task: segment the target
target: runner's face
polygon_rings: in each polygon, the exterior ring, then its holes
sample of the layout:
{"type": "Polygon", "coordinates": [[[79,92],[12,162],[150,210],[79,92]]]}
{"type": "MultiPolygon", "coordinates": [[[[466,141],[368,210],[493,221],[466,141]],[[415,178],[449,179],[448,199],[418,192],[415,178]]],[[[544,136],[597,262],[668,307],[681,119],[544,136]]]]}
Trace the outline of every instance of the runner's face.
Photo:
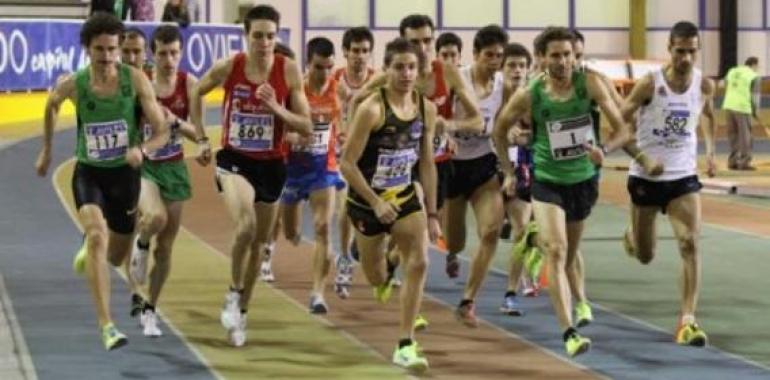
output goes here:
{"type": "Polygon", "coordinates": [[[121,46],[121,61],[125,64],[129,65],[138,69],[141,69],[146,59],[145,40],[141,37],[137,37],[131,38],[125,38],[121,46]]]}
{"type": "Polygon", "coordinates": [[[170,43],[163,43],[156,40],[155,45],[156,50],[154,54],[157,66],[161,73],[166,74],[170,73],[176,70],[179,64],[181,57],[181,50],[180,41],[174,41],[170,43]]]}
{"type": "Polygon", "coordinates": [[[404,36],[408,41],[417,46],[422,51],[426,58],[430,59],[432,51],[433,41],[433,30],[428,26],[424,26],[416,29],[410,28],[406,28],[404,32],[404,36]]]}
{"type": "Polygon", "coordinates": [[[574,54],[577,67],[578,66],[582,66],[583,62],[584,54],[584,44],[580,40],[576,40],[574,44],[574,54]]]}
{"type": "Polygon", "coordinates": [[[699,42],[698,37],[685,38],[681,37],[675,37],[669,47],[672,65],[677,74],[686,75],[690,73],[696,61],[697,55],[699,51],[699,42]]]}
{"type": "Polygon", "coordinates": [[[503,69],[504,76],[515,86],[521,86],[526,80],[528,72],[527,58],[523,56],[509,56],[505,61],[503,69]]]}
{"type": "Polygon", "coordinates": [[[114,64],[118,61],[119,53],[119,39],[118,35],[101,34],[92,39],[88,48],[88,55],[91,61],[91,64],[97,68],[103,68],[114,64]]]}
{"type": "Polygon", "coordinates": [[[318,83],[325,83],[330,78],[334,65],[334,56],[324,57],[314,54],[311,60],[308,65],[308,74],[310,78],[318,83]]]}
{"type": "Polygon", "coordinates": [[[350,49],[344,51],[344,56],[349,66],[355,71],[359,72],[365,70],[371,58],[371,45],[367,39],[362,41],[351,42],[350,49]]]}
{"type": "Polygon", "coordinates": [[[556,40],[548,42],[544,59],[545,66],[550,76],[556,79],[565,79],[571,77],[574,64],[573,45],[571,41],[567,40],[556,40]]]}
{"type": "Polygon", "coordinates": [[[443,62],[449,65],[454,66],[458,66],[460,61],[460,52],[458,46],[453,44],[445,45],[440,48],[438,52],[438,58],[443,62]]]}
{"type": "Polygon", "coordinates": [[[477,65],[491,72],[494,72],[500,70],[502,63],[504,46],[501,44],[495,44],[493,45],[487,46],[474,53],[474,58],[477,65]]]}
{"type": "Polygon", "coordinates": [[[390,84],[397,90],[403,92],[411,92],[414,88],[419,69],[418,58],[414,53],[407,52],[394,54],[390,65],[387,69],[390,84]]]}
{"type": "Polygon", "coordinates": [[[269,20],[260,19],[251,21],[249,34],[247,36],[248,45],[251,52],[252,53],[259,57],[271,56],[273,54],[276,42],[277,34],[277,26],[274,22],[269,20]]]}

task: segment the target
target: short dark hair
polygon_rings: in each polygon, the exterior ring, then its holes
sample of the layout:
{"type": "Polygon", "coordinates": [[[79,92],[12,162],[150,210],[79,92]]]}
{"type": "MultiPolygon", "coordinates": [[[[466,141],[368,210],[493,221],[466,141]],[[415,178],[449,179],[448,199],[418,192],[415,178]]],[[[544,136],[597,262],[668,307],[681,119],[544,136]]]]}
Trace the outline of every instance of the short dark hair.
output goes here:
{"type": "Polygon", "coordinates": [[[673,44],[674,38],[692,38],[696,37],[699,38],[699,31],[696,25],[691,22],[687,21],[679,21],[671,28],[669,38],[669,44],[673,44]]]}
{"type": "Polygon", "coordinates": [[[396,54],[409,53],[415,54],[418,59],[418,66],[421,71],[424,68],[426,63],[426,58],[420,49],[416,45],[411,43],[406,39],[402,37],[398,37],[387,43],[384,56],[384,66],[387,67],[392,63],[393,56],[396,54]]]}
{"type": "Polygon", "coordinates": [[[535,39],[535,50],[540,56],[545,56],[548,44],[553,41],[568,41],[574,45],[575,35],[568,29],[563,27],[549,26],[535,39]]]}
{"type": "Polygon", "coordinates": [[[372,33],[368,27],[362,26],[353,27],[346,30],[343,35],[342,41],[342,45],[344,50],[349,50],[353,42],[369,41],[370,48],[373,48],[374,42],[374,37],[372,33]]]}
{"type": "Polygon", "coordinates": [[[757,57],[753,56],[751,56],[746,59],[744,64],[747,66],[753,66],[758,65],[759,62],[757,57]]]}
{"type": "Polygon", "coordinates": [[[432,20],[429,16],[422,14],[412,14],[403,18],[400,23],[399,28],[399,33],[401,37],[405,37],[405,31],[407,28],[412,29],[418,29],[427,26],[433,31],[435,28],[432,20]]]}
{"type": "Polygon", "coordinates": [[[277,53],[282,55],[293,60],[295,59],[295,54],[292,49],[288,46],[280,42],[277,42],[274,47],[274,53],[277,53]]]}
{"type": "Polygon", "coordinates": [[[505,46],[508,42],[508,35],[499,25],[491,24],[479,29],[474,37],[473,46],[474,52],[478,52],[483,48],[498,44],[505,46]]]}
{"type": "Polygon", "coordinates": [[[280,13],[276,9],[269,5],[257,5],[248,11],[244,18],[244,29],[247,34],[250,32],[251,22],[255,20],[266,20],[273,21],[276,25],[277,30],[280,26],[280,13]]]}
{"type": "Polygon", "coordinates": [[[585,44],[585,38],[583,34],[578,30],[576,29],[572,29],[572,32],[574,36],[576,41],[580,41],[581,43],[585,44]]]}
{"type": "Polygon", "coordinates": [[[525,46],[519,43],[511,43],[506,45],[504,51],[504,56],[503,63],[510,57],[524,57],[526,60],[528,68],[532,63],[532,56],[525,46]]]}
{"type": "Polygon", "coordinates": [[[141,38],[146,42],[147,41],[146,34],[140,29],[136,27],[130,27],[125,29],[121,35],[121,42],[126,39],[130,39],[141,38]]]}
{"type": "Polygon", "coordinates": [[[181,46],[183,42],[183,38],[180,32],[179,27],[175,24],[164,24],[157,27],[153,32],[150,44],[151,50],[154,54],[157,47],[156,42],[167,44],[171,43],[175,41],[179,41],[181,46]]]}
{"type": "Polygon", "coordinates": [[[114,14],[105,12],[96,12],[88,18],[83,25],[80,32],[80,43],[87,48],[89,47],[91,41],[96,37],[103,34],[121,36],[124,30],[124,24],[114,14]]]}
{"type": "Polygon", "coordinates": [[[450,32],[445,32],[440,34],[435,43],[435,51],[438,52],[443,46],[452,45],[456,45],[458,49],[458,52],[462,52],[462,41],[458,35],[454,33],[450,32]]]}
{"type": "Polygon", "coordinates": [[[312,60],[314,54],[324,58],[332,57],[335,53],[334,45],[331,40],[325,37],[316,37],[308,41],[306,51],[307,49],[307,58],[308,62],[312,60]]]}

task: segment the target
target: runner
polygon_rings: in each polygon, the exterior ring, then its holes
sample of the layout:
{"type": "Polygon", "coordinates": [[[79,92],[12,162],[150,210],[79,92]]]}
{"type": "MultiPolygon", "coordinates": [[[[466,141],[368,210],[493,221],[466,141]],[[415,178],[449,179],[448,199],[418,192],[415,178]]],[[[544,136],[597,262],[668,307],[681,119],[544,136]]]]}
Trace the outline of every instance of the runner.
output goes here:
{"type": "Polygon", "coordinates": [[[461,67],[462,39],[454,33],[450,32],[446,32],[439,35],[440,36],[436,39],[435,48],[437,59],[447,65],[461,67]]]}
{"type": "Polygon", "coordinates": [[[355,236],[364,273],[375,289],[376,298],[382,302],[389,298],[391,289],[386,267],[387,256],[383,254],[386,244],[386,237],[390,235],[398,249],[405,274],[404,286],[401,291],[401,314],[398,345],[393,353],[393,363],[417,372],[422,372],[429,366],[414,340],[414,321],[420,307],[426,275],[428,234],[433,241],[441,234],[435,206],[435,166],[433,162],[432,139],[436,114],[435,106],[425,100],[415,89],[415,83],[425,61],[416,46],[403,38],[397,38],[386,46],[384,63],[387,80],[386,85],[362,103],[355,114],[343,152],[341,169],[351,188],[348,200],[348,212],[355,228],[355,236]],[[425,190],[425,212],[411,174],[419,161],[420,178],[425,190]]]}
{"type": "MultiPolygon", "coordinates": [[[[157,325],[157,317],[155,310],[161,291],[170,271],[172,247],[180,226],[183,203],[191,197],[189,174],[185,163],[181,135],[199,144],[199,162],[206,165],[210,157],[210,148],[203,128],[196,131],[194,126],[187,122],[192,91],[197,81],[195,77],[178,69],[182,53],[182,38],[177,25],[160,25],[152,34],[151,47],[156,63],[151,76],[158,99],[166,112],[166,117],[171,127],[171,137],[164,147],[148,157],[142,166],[141,190],[139,200],[139,218],[137,239],[133,249],[128,271],[131,282],[142,285],[146,280],[151,237],[156,237],[156,246],[153,252],[154,264],[150,273],[149,298],[146,302],[137,294],[132,295],[133,308],[138,298],[144,335],[151,337],[161,336],[162,332],[157,325]]],[[[126,44],[131,40],[127,36],[123,46],[124,57],[131,46],[126,44]]],[[[145,127],[145,138],[149,138],[152,132],[145,127]]]]}
{"type": "MultiPolygon", "coordinates": [[[[472,257],[468,276],[461,301],[455,311],[456,318],[468,327],[477,327],[478,321],[476,317],[474,300],[483,282],[496,249],[504,212],[498,172],[497,158],[493,150],[490,137],[494,124],[495,117],[504,103],[504,81],[503,74],[499,72],[503,61],[503,52],[508,40],[507,33],[498,25],[490,25],[480,29],[474,37],[473,50],[474,63],[460,69],[460,74],[478,101],[481,114],[485,122],[483,131],[470,133],[466,132],[454,132],[453,137],[458,145],[452,161],[456,175],[449,181],[447,209],[446,237],[450,255],[455,257],[465,248],[466,228],[466,216],[469,203],[476,219],[479,247],[472,257]]],[[[461,105],[455,105],[456,116],[465,116],[465,108],[461,105]]]]}
{"type": "Polygon", "coordinates": [[[164,145],[168,138],[168,132],[151,84],[141,72],[118,62],[120,37],[124,30],[123,23],[110,13],[96,13],[83,24],[79,38],[91,62],[87,67],[61,79],[50,93],[45,110],[43,147],[36,161],[37,175],[45,176],[50,165],[53,133],[58,113],[63,102],[68,99],[75,104],[77,117],[76,164],[72,182],[74,199],[79,221],[84,231],[84,242],[72,265],[77,273],[85,272],[95,305],[104,347],[109,351],[127,344],[127,338],[113,325],[110,309],[110,273],[107,261],[117,267],[121,266],[130,252],[135,223],[134,213],[139,194],[140,182],[138,169],[145,158],[164,145]],[[151,125],[153,137],[142,143],[136,110],[140,104],[151,125]]]}
{"type": "Polygon", "coordinates": [[[549,294],[563,335],[567,355],[574,356],[586,352],[591,346],[591,340],[581,336],[574,327],[571,312],[572,296],[565,272],[575,259],[586,219],[598,197],[598,185],[597,166],[601,164],[606,153],[625,144],[629,135],[618,110],[600,79],[593,73],[574,70],[574,35],[566,28],[548,27],[537,40],[536,51],[541,55],[549,75],[539,77],[525,89],[520,89],[507,103],[498,117],[494,132],[495,145],[505,177],[503,188],[509,194],[513,193],[516,179],[507,150],[508,130],[528,114],[532,119],[534,164],[536,168],[532,190],[534,216],[539,228],[538,241],[542,250],[548,257],[549,294]],[[596,133],[591,116],[591,101],[596,102],[608,118],[613,133],[604,146],[596,145],[596,133]]]}
{"type": "Polygon", "coordinates": [[[226,208],[235,222],[231,272],[232,279],[220,318],[233,346],[243,346],[246,341],[247,310],[255,282],[259,273],[260,257],[270,239],[278,210],[278,203],[286,178],[284,132],[293,131],[305,137],[312,136],[312,126],[308,103],[303,91],[301,75],[295,62],[274,51],[280,19],[280,14],[270,5],[257,5],[247,12],[244,22],[248,51],[219,61],[201,78],[193,95],[192,118],[196,126],[202,126],[199,99],[219,85],[224,87],[222,149],[216,153],[217,183],[223,195],[226,208]]]}
{"type": "Polygon", "coordinates": [[[675,340],[679,345],[706,346],[707,336],[696,322],[695,315],[700,284],[700,263],[698,255],[698,240],[701,222],[701,205],[699,191],[702,187],[697,175],[697,128],[702,115],[707,121],[703,130],[706,149],[707,173],[710,177],[715,175],[714,137],[715,125],[713,106],[714,83],[694,67],[701,43],[698,28],[690,22],[680,21],[671,28],[669,40],[669,61],[659,70],[650,73],[635,84],[623,108],[623,116],[631,121],[636,111],[640,110],[634,142],[628,144],[625,149],[634,159],[630,167],[627,187],[631,198],[631,224],[623,237],[627,253],[646,265],[655,257],[656,219],[658,212],[667,214],[677,240],[683,264],[681,275],[681,308],[675,340]]]}
{"type": "Polygon", "coordinates": [[[336,130],[339,123],[341,110],[337,89],[337,83],[330,75],[334,64],[334,44],[325,37],[316,37],[307,42],[307,73],[304,85],[304,89],[311,108],[311,116],[314,123],[314,132],[311,139],[301,139],[293,133],[288,134],[288,140],[293,141],[287,163],[287,181],[282,197],[283,225],[287,240],[298,243],[301,235],[302,201],[308,199],[312,213],[315,237],[315,244],[313,262],[313,283],[309,304],[310,313],[324,314],[329,310],[324,298],[325,285],[331,262],[331,226],[336,190],[345,186],[338,172],[335,152],[336,148],[336,130]]]}

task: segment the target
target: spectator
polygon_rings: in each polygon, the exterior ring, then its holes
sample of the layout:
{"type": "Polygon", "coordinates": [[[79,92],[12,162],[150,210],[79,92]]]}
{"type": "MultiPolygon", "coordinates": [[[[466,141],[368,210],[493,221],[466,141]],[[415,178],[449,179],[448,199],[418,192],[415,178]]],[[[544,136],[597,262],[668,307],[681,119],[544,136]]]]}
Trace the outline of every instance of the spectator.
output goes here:
{"type": "Polygon", "coordinates": [[[167,22],[174,22],[178,23],[182,27],[187,27],[190,23],[190,17],[186,3],[186,0],[168,0],[165,6],[164,11],[162,17],[162,21],[167,22]]]}
{"type": "Polygon", "coordinates": [[[153,3],[153,0],[124,0],[128,2],[128,8],[130,8],[131,16],[131,20],[138,21],[146,21],[148,22],[155,21],[155,11],[153,3]]]}
{"type": "Polygon", "coordinates": [[[200,8],[199,1],[197,0],[188,0],[186,1],[187,5],[187,8],[191,23],[197,23],[201,21],[200,14],[200,8]]]}
{"type": "Polygon", "coordinates": [[[762,125],[757,113],[758,105],[757,99],[759,92],[758,59],[750,56],[743,65],[737,66],[729,70],[725,78],[726,84],[726,89],[723,107],[726,111],[727,127],[727,132],[730,148],[730,154],[728,160],[728,168],[732,170],[756,170],[751,164],[752,156],[751,150],[752,146],[751,123],[752,116],[758,123],[762,125]]]}

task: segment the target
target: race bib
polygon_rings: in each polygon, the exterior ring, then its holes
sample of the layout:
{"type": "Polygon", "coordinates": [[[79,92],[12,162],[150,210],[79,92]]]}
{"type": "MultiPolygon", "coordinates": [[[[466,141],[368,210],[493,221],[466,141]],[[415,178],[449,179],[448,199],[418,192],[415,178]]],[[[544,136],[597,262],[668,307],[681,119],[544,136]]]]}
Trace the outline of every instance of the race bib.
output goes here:
{"type": "Polygon", "coordinates": [[[371,182],[372,187],[376,189],[386,189],[394,187],[408,185],[411,181],[411,173],[412,169],[418,158],[415,149],[401,149],[403,150],[392,151],[385,153],[380,153],[378,157],[377,166],[376,170],[371,182]]]}
{"type": "MultiPolygon", "coordinates": [[[[179,132],[178,128],[171,128],[168,142],[161,148],[149,155],[150,160],[164,160],[179,155],[183,150],[181,134],[179,132]]],[[[150,124],[144,124],[144,134],[146,140],[152,137],[152,128],[150,124]]]]}
{"type": "Polygon", "coordinates": [[[307,145],[299,144],[292,145],[292,150],[295,152],[303,152],[318,156],[321,155],[326,155],[329,151],[329,147],[331,139],[331,125],[327,123],[328,124],[315,124],[311,142],[307,145]]]}
{"type": "Polygon", "coordinates": [[[230,121],[230,126],[228,140],[230,145],[244,151],[253,152],[269,151],[273,149],[274,137],[274,114],[248,114],[233,112],[230,121]]]}
{"type": "Polygon", "coordinates": [[[585,143],[592,144],[595,142],[595,136],[593,130],[593,124],[591,115],[588,114],[577,117],[547,122],[546,125],[552,156],[556,160],[563,160],[577,158],[586,155],[585,143]]]}
{"type": "Polygon", "coordinates": [[[653,129],[653,134],[657,136],[662,140],[661,144],[670,149],[678,149],[685,146],[685,141],[693,132],[688,130],[690,118],[691,115],[689,110],[672,110],[665,114],[664,115],[663,129],[653,129]]]}
{"type": "Polygon", "coordinates": [[[128,146],[128,126],[123,119],[114,121],[94,123],[88,123],[84,125],[87,155],[89,159],[100,161],[116,159],[125,156],[128,146]]]}

